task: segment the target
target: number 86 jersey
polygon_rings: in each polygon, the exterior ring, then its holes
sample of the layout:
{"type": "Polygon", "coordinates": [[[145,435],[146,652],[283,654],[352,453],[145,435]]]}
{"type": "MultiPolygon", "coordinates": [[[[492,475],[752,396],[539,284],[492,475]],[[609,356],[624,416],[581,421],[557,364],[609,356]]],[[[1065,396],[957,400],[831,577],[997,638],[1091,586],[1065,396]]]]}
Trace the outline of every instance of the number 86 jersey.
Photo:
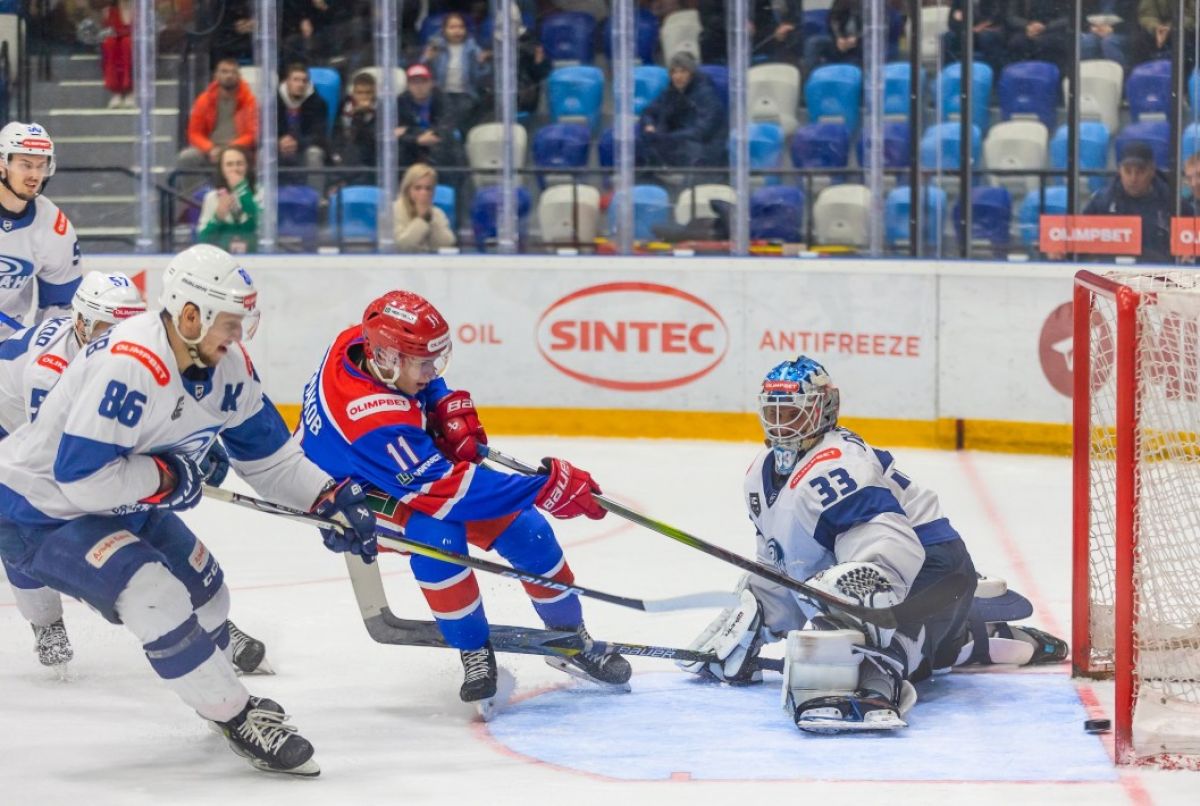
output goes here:
{"type": "MultiPolygon", "coordinates": [[[[835,564],[849,561],[873,562],[887,569],[903,595],[912,583],[924,562],[924,546],[960,538],[943,513],[936,495],[898,471],[890,452],[872,448],[850,430],[835,427],[799,458],[791,474],[781,479],[774,472],[773,452],[767,448],[756,457],[745,476],[744,493],[749,516],[758,531],[758,559],[801,581],[835,564]]],[[[767,626],[777,633],[799,628],[812,612],[806,605],[802,616],[783,589],[754,577],[751,584],[765,607],[767,626]]]]}

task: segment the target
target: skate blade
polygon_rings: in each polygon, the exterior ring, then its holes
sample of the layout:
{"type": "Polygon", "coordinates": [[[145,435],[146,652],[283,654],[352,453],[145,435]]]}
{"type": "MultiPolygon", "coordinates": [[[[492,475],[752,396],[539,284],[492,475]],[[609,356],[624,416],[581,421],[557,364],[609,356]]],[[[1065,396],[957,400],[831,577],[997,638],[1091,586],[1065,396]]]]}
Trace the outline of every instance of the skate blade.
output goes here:
{"type": "Polygon", "coordinates": [[[270,773],[292,775],[303,777],[317,777],[320,773],[320,768],[315,761],[311,759],[296,767],[288,769],[283,769],[272,767],[268,763],[256,758],[252,759],[247,759],[253,767],[261,771],[270,773]]]}
{"type": "Polygon", "coordinates": [[[265,657],[254,669],[247,671],[240,669],[235,666],[235,670],[238,676],[273,676],[277,673],[265,657]]]}
{"type": "Polygon", "coordinates": [[[620,683],[612,683],[598,679],[588,674],[578,667],[571,663],[565,658],[558,656],[549,656],[544,658],[546,664],[570,675],[606,690],[614,692],[627,693],[631,691],[631,687],[628,682],[620,683]]]}
{"type": "Polygon", "coordinates": [[[489,722],[508,704],[516,686],[516,679],[504,666],[498,669],[496,694],[491,697],[473,702],[480,722],[489,722]]]}
{"type": "Polygon", "coordinates": [[[804,732],[822,735],[833,735],[845,732],[861,733],[894,731],[909,726],[901,719],[876,720],[869,722],[862,722],[815,718],[799,720],[796,724],[799,729],[804,732]]]}

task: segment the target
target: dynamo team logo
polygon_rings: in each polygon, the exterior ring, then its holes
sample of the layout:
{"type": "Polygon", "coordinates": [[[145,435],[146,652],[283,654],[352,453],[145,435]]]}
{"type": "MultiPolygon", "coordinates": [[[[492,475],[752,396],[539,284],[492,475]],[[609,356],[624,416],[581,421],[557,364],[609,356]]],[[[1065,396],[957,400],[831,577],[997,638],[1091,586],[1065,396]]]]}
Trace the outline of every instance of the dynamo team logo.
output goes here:
{"type": "Polygon", "coordinates": [[[772,538],[767,541],[766,547],[768,556],[772,564],[781,571],[786,573],[784,553],[781,545],[776,539],[772,538]]]}
{"type": "MultiPolygon", "coordinates": [[[[13,279],[31,277],[35,271],[32,263],[19,257],[7,255],[0,255],[0,281],[4,281],[7,286],[11,286],[13,279]]],[[[11,223],[5,220],[5,224],[11,223]]]]}

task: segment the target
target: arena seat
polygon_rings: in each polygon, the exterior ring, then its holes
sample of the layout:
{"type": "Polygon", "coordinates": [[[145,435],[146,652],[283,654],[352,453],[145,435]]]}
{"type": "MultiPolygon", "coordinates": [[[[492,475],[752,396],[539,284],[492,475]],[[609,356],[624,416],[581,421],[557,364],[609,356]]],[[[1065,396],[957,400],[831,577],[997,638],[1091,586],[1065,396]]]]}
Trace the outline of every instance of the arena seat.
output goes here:
{"type": "MultiPolygon", "coordinates": [[[[995,124],[990,130],[983,144],[984,163],[987,169],[1038,171],[1044,170],[1047,164],[1048,146],[1048,130],[1039,120],[1009,120],[995,124]]],[[[1022,176],[990,176],[992,184],[1005,187],[1014,196],[1037,190],[1040,178],[1035,175],[1022,176]]]]}
{"type": "Polygon", "coordinates": [[[1173,163],[1170,152],[1170,124],[1165,120],[1145,120],[1128,124],[1118,135],[1116,139],[1116,159],[1119,164],[1126,145],[1131,142],[1140,140],[1146,142],[1151,148],[1154,154],[1157,167],[1161,170],[1168,170],[1173,163]]]}
{"type": "Polygon", "coordinates": [[[542,191],[538,204],[538,220],[542,242],[547,243],[592,243],[598,234],[600,194],[596,188],[582,184],[559,184],[542,191]]]}
{"type": "MultiPolygon", "coordinates": [[[[888,194],[885,201],[885,241],[890,246],[904,247],[910,245],[911,186],[905,185],[893,189],[888,194]]],[[[937,253],[936,246],[942,238],[945,227],[947,199],[945,191],[935,186],[927,186],[922,194],[923,198],[922,236],[924,244],[933,253],[937,253]]]]}
{"type": "MultiPolygon", "coordinates": [[[[480,252],[485,251],[487,240],[497,238],[499,211],[502,189],[495,184],[478,189],[471,205],[470,215],[476,247],[480,252]]],[[[518,235],[523,238],[526,224],[531,207],[530,195],[524,188],[517,186],[516,192],[518,235]]]]}
{"type": "MultiPolygon", "coordinates": [[[[590,135],[586,127],[579,124],[567,123],[565,124],[551,124],[541,128],[534,135],[532,146],[533,164],[539,168],[582,168],[586,167],[590,150],[590,135]]],[[[568,173],[564,174],[538,174],[539,186],[578,181],[579,173],[568,173]]]]}
{"type": "Polygon", "coordinates": [[[259,91],[259,83],[261,76],[261,71],[259,67],[255,65],[239,65],[239,71],[241,80],[245,82],[253,95],[258,99],[259,91]]]}
{"type": "MultiPolygon", "coordinates": [[[[1008,190],[1003,187],[980,186],[971,189],[972,219],[971,246],[987,245],[995,250],[1009,245],[1012,214],[1012,201],[1008,190]]],[[[954,215],[957,235],[961,244],[963,236],[960,224],[962,200],[955,204],[954,215]]]]}
{"type": "Polygon", "coordinates": [[[736,193],[732,187],[722,184],[709,183],[698,185],[692,188],[688,188],[681,192],[674,209],[675,222],[680,225],[684,225],[693,219],[715,218],[718,216],[709,203],[712,200],[726,201],[732,205],[738,205],[736,193]],[[693,211],[693,195],[695,200],[693,211]]]}
{"type": "Polygon", "coordinates": [[[454,187],[449,185],[440,184],[435,187],[433,204],[444,212],[453,229],[457,220],[456,191],[454,187]]]}
{"type": "MultiPolygon", "coordinates": [[[[1110,137],[1108,128],[1100,121],[1081,121],[1079,125],[1079,138],[1078,161],[1081,170],[1107,170],[1110,137]]],[[[1049,144],[1050,166],[1056,170],[1067,170],[1068,138],[1068,127],[1064,124],[1057,129],[1049,144]]],[[[1101,176],[1087,177],[1087,186],[1093,193],[1103,187],[1107,180],[1101,176]]],[[[1064,179],[1053,179],[1052,184],[1064,184],[1064,179]]]]}
{"type": "Polygon", "coordinates": [[[1048,131],[1056,126],[1059,85],[1059,68],[1052,63],[1040,61],[1023,61],[1009,64],[1002,70],[997,88],[1002,120],[1033,117],[1041,121],[1048,131]]]}
{"type": "MultiPolygon", "coordinates": [[[[352,86],[354,78],[361,74],[366,74],[370,75],[375,79],[377,95],[382,87],[382,78],[383,72],[381,67],[377,66],[366,66],[354,72],[349,85],[352,86]]],[[[393,72],[394,91],[397,96],[403,94],[407,86],[407,78],[404,68],[396,67],[393,72]]]]}
{"type": "MultiPolygon", "coordinates": [[[[987,63],[975,61],[972,68],[972,123],[982,131],[986,131],[990,122],[989,106],[993,83],[993,70],[987,63]]],[[[961,117],[961,63],[955,62],[945,67],[938,78],[942,99],[940,114],[942,121],[957,120],[961,117]]]]}
{"type": "MultiPolygon", "coordinates": [[[[848,167],[850,155],[850,135],[845,125],[841,123],[816,123],[798,127],[792,139],[790,153],[793,167],[800,169],[842,168],[848,167]]],[[[814,194],[830,183],[840,183],[846,181],[846,173],[836,173],[823,177],[815,176],[807,186],[814,194]]]]}
{"type": "MultiPolygon", "coordinates": [[[[772,122],[756,122],[749,125],[747,134],[749,142],[749,165],[751,171],[766,169],[779,169],[782,165],[784,135],[779,125],[772,122]]],[[[781,178],[778,174],[765,176],[765,183],[771,185],[778,184],[781,178]]]]}
{"type": "Polygon", "coordinates": [[[634,115],[640,115],[668,86],[670,81],[668,71],[661,66],[649,64],[643,64],[634,68],[633,72],[634,82],[634,104],[633,109],[634,115]]]}
{"type": "Polygon", "coordinates": [[[813,207],[814,240],[819,244],[867,247],[868,222],[870,214],[871,196],[869,189],[862,184],[844,184],[828,186],[818,195],[813,207]]]}
{"type": "MultiPolygon", "coordinates": [[[[484,123],[471,128],[467,135],[465,146],[470,167],[476,170],[475,179],[477,184],[495,181],[495,172],[501,170],[505,137],[504,125],[500,123],[484,123]]],[[[526,157],[527,135],[525,128],[517,123],[512,125],[509,135],[513,145],[513,168],[524,168],[526,157]]]]}
{"type": "Polygon", "coordinates": [[[942,36],[948,31],[951,9],[949,4],[932,7],[922,7],[920,11],[921,15],[921,30],[920,57],[923,62],[936,62],[941,50],[942,36]]]}
{"type": "Polygon", "coordinates": [[[702,29],[698,11],[694,9],[681,9],[668,14],[662,21],[659,33],[663,62],[669,65],[672,56],[679,51],[687,51],[700,61],[699,37],[702,29]]]}
{"type": "Polygon", "coordinates": [[[380,191],[378,187],[365,185],[351,185],[342,188],[330,199],[329,210],[329,220],[331,229],[340,242],[349,241],[369,241],[373,243],[376,239],[378,207],[380,199],[380,191]]]}
{"type": "Polygon", "coordinates": [[[780,125],[785,136],[789,136],[796,130],[800,88],[800,70],[793,65],[772,63],[751,67],[747,74],[747,115],[751,121],[773,121],[780,125]]]}
{"type": "Polygon", "coordinates": [[[1187,125],[1184,130],[1181,143],[1181,156],[1184,161],[1190,156],[1200,151],[1200,122],[1194,122],[1187,125]]]}
{"type": "Polygon", "coordinates": [[[596,21],[591,15],[580,12],[565,11],[547,15],[542,18],[540,25],[540,40],[546,55],[556,67],[571,65],[590,65],[594,59],[593,43],[596,21]]]}
{"type": "Polygon", "coordinates": [[[757,240],[779,240],[790,243],[803,242],[804,212],[804,195],[798,187],[780,185],[760,188],[752,193],[750,201],[750,238],[757,240]]]}
{"type": "Polygon", "coordinates": [[[825,36],[829,35],[828,26],[828,20],[831,8],[806,8],[803,13],[802,32],[802,38],[805,42],[812,36],[825,36]]]}
{"type": "Polygon", "coordinates": [[[811,122],[843,122],[849,131],[856,131],[859,124],[862,87],[862,69],[853,65],[838,64],[821,66],[812,71],[805,85],[805,99],[811,122]]]}
{"type": "Polygon", "coordinates": [[[556,122],[584,122],[593,132],[600,121],[605,82],[603,72],[598,68],[590,66],[574,66],[554,69],[549,78],[547,94],[552,120],[556,122]]]}
{"type": "Polygon", "coordinates": [[[1171,62],[1165,59],[1143,62],[1132,69],[1125,83],[1125,94],[1133,121],[1137,122],[1145,118],[1166,120],[1171,106],[1171,62]]]}
{"type": "MultiPolygon", "coordinates": [[[[668,192],[660,186],[649,184],[640,184],[633,187],[634,221],[634,239],[643,241],[655,239],[654,226],[670,221],[672,211],[668,192]]],[[[608,231],[615,236],[617,228],[616,219],[619,202],[623,191],[617,191],[613,195],[607,211],[608,231]]]]}
{"type": "MultiPolygon", "coordinates": [[[[884,71],[884,116],[889,119],[896,119],[909,120],[910,104],[910,97],[912,82],[910,65],[902,62],[894,62],[886,65],[884,71]]],[[[923,67],[919,73],[919,81],[924,82],[925,78],[923,67]]]]}
{"type": "Polygon", "coordinates": [[[1018,230],[1021,243],[1027,246],[1035,246],[1040,240],[1040,215],[1066,215],[1068,195],[1066,186],[1054,186],[1045,188],[1045,201],[1043,205],[1039,192],[1032,192],[1026,195],[1018,210],[1018,230]]]}
{"type": "MultiPolygon", "coordinates": [[[[957,171],[961,163],[960,158],[961,126],[957,121],[933,125],[927,128],[923,134],[920,146],[921,168],[932,169],[939,168],[949,171],[957,171]]],[[[978,126],[972,126],[972,137],[971,150],[973,163],[978,163],[981,151],[982,140],[978,126]]]]}
{"type": "MultiPolygon", "coordinates": [[[[655,52],[659,36],[659,22],[657,17],[649,11],[643,8],[636,8],[635,57],[642,65],[653,65],[655,52]]],[[[610,15],[602,25],[602,40],[604,44],[605,54],[611,64],[613,60],[613,32],[612,18],[610,15]]]]}
{"type": "Polygon", "coordinates": [[[729,78],[727,65],[700,65],[700,72],[706,76],[713,85],[726,110],[728,110],[729,104],[729,78]]]}
{"type": "Polygon", "coordinates": [[[315,251],[318,239],[320,194],[315,188],[307,185],[280,185],[277,190],[278,215],[277,220],[277,235],[280,241],[298,241],[304,251],[315,251]]]}
{"type": "MultiPolygon", "coordinates": [[[[888,168],[901,168],[910,166],[911,156],[911,136],[909,124],[902,120],[893,120],[884,122],[883,155],[883,167],[888,168]]],[[[856,154],[859,166],[866,166],[865,153],[868,139],[868,132],[864,129],[860,134],[856,144],[856,154]]]]}
{"type": "Polygon", "coordinates": [[[327,105],[327,134],[331,133],[333,125],[341,105],[342,99],[341,79],[338,71],[331,68],[311,67],[308,71],[314,91],[327,105]]]}
{"type": "MultiPolygon", "coordinates": [[[[1120,121],[1119,115],[1124,79],[1124,69],[1120,63],[1109,60],[1098,59],[1080,61],[1080,120],[1100,120],[1110,132],[1118,129],[1120,121]]],[[[1068,79],[1064,78],[1062,84],[1063,98],[1067,95],[1068,79]]]]}

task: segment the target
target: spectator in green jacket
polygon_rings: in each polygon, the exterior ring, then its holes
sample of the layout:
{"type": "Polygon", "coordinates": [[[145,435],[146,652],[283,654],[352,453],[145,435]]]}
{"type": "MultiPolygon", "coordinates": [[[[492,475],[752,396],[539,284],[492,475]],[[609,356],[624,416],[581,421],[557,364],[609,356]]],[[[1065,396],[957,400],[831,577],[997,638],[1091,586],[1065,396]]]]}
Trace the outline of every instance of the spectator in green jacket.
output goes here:
{"type": "Polygon", "coordinates": [[[235,254],[255,251],[257,244],[257,228],[262,205],[248,153],[238,146],[226,146],[220,151],[215,188],[204,196],[198,223],[197,238],[199,242],[213,244],[235,254]]]}

